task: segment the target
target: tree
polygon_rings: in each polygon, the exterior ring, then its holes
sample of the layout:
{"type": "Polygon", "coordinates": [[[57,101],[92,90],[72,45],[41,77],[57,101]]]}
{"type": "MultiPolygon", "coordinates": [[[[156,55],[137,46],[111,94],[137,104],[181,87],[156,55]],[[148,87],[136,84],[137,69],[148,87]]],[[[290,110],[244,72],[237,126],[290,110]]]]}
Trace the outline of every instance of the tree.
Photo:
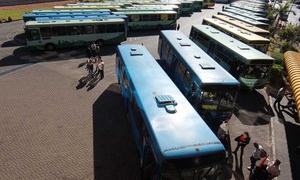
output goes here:
{"type": "Polygon", "coordinates": [[[294,25],[289,23],[283,28],[278,33],[279,38],[282,40],[281,51],[284,52],[288,50],[293,50],[294,45],[298,45],[300,42],[300,26],[298,25],[294,25]]]}

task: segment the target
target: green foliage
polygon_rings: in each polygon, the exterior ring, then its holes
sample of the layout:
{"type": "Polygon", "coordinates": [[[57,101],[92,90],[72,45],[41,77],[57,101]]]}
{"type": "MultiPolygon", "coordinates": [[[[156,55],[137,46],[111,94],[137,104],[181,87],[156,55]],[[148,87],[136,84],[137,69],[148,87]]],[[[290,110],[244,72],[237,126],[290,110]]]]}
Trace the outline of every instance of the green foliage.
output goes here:
{"type": "Polygon", "coordinates": [[[271,53],[271,55],[275,60],[275,64],[277,65],[281,65],[282,67],[283,63],[283,54],[280,50],[279,48],[275,48],[271,53]]]}
{"type": "Polygon", "coordinates": [[[283,70],[284,70],[283,66],[278,64],[274,64],[272,67],[270,74],[270,84],[274,87],[281,87],[284,81],[283,80],[283,70]]]}
{"type": "Polygon", "coordinates": [[[288,23],[290,24],[288,24],[278,32],[278,37],[279,35],[280,39],[285,40],[287,44],[289,44],[291,46],[300,42],[300,27],[299,25],[295,25],[288,23]]]}

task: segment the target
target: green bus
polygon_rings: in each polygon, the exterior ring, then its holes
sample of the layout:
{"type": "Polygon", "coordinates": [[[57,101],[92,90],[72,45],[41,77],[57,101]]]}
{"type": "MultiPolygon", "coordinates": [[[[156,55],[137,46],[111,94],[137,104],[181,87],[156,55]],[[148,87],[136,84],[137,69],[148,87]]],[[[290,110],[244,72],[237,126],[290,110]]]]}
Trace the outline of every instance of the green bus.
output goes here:
{"type": "Polygon", "coordinates": [[[75,46],[80,46],[88,44],[94,40],[100,44],[112,44],[119,43],[126,40],[127,36],[126,24],[124,19],[117,19],[88,19],[78,20],[74,19],[70,20],[49,20],[33,21],[29,21],[25,23],[25,33],[27,41],[27,47],[33,47],[39,49],[53,50],[57,48],[61,48],[75,46]]]}
{"type": "Polygon", "coordinates": [[[97,5],[79,5],[75,6],[76,5],[72,6],[54,6],[54,9],[59,9],[63,10],[68,9],[108,9],[112,11],[114,11],[119,8],[121,8],[121,6],[115,5],[109,5],[105,6],[97,5]]]}
{"type": "Polygon", "coordinates": [[[192,6],[193,12],[200,12],[203,6],[203,0],[193,0],[193,2],[192,6]]]}
{"type": "Polygon", "coordinates": [[[249,31],[242,29],[231,24],[229,24],[221,20],[214,18],[204,18],[203,20],[203,24],[208,25],[210,25],[239,40],[265,53],[266,53],[268,49],[270,42],[270,40],[261,36],[255,34],[249,31]]]}
{"type": "Polygon", "coordinates": [[[190,38],[200,47],[219,63],[225,69],[241,82],[242,85],[250,89],[258,88],[262,88],[269,80],[269,76],[274,60],[273,58],[259,51],[236,39],[210,26],[204,25],[193,25],[190,34],[190,38]]]}
{"type": "Polygon", "coordinates": [[[218,14],[220,15],[213,15],[213,18],[216,18],[221,20],[238,27],[246,30],[263,37],[268,38],[270,33],[270,32],[266,30],[252,25],[245,22],[241,21],[237,19],[222,15],[218,14]]]}
{"type": "Polygon", "coordinates": [[[177,12],[173,11],[122,11],[124,12],[118,11],[120,12],[115,12],[116,15],[120,14],[128,16],[128,27],[129,31],[141,30],[146,29],[176,29],[177,12]]]}

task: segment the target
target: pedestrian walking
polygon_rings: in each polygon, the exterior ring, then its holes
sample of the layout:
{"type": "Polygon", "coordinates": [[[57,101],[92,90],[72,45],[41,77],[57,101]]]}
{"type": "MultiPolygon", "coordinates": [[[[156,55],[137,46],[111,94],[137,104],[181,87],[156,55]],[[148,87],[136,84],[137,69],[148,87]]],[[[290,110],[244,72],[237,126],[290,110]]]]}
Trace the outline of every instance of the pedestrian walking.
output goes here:
{"type": "Polygon", "coordinates": [[[180,28],[180,24],[178,22],[176,29],[178,32],[180,28]]]}
{"type": "Polygon", "coordinates": [[[279,165],[281,164],[281,161],[277,159],[274,161],[269,162],[266,168],[268,175],[268,177],[270,180],[274,178],[279,176],[280,174],[280,169],[279,165]]]}
{"type": "Polygon", "coordinates": [[[261,157],[265,156],[266,153],[262,146],[260,145],[256,142],[253,143],[255,149],[254,150],[251,156],[250,155],[250,159],[251,165],[248,167],[246,168],[252,172],[252,170],[253,170],[255,166],[257,161],[261,159],[261,157]]]}
{"type": "Polygon", "coordinates": [[[92,76],[93,72],[93,62],[91,58],[90,57],[87,61],[86,66],[87,72],[88,70],[88,75],[91,76],[92,76]]]}
{"type": "Polygon", "coordinates": [[[101,58],[100,60],[100,64],[99,62],[98,66],[100,74],[100,79],[103,79],[104,77],[104,62],[101,58]]]}
{"type": "Polygon", "coordinates": [[[237,141],[237,146],[233,152],[234,153],[236,154],[240,147],[241,149],[241,155],[243,155],[244,150],[245,146],[249,144],[251,138],[250,137],[248,132],[245,132],[239,136],[235,138],[235,141],[237,141]]]}

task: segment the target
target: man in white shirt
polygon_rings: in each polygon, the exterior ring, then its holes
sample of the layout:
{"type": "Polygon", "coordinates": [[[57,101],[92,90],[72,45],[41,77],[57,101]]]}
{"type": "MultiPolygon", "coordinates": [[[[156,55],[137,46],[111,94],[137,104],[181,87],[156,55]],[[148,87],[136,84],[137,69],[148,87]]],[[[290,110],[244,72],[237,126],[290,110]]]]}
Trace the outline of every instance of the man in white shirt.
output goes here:
{"type": "Polygon", "coordinates": [[[256,142],[253,143],[253,144],[255,148],[253,152],[253,153],[250,158],[251,164],[247,169],[251,171],[253,170],[256,164],[256,161],[260,160],[262,156],[263,156],[267,155],[262,153],[266,153],[265,152],[262,146],[260,145],[256,142]]]}
{"type": "Polygon", "coordinates": [[[268,173],[269,178],[272,179],[275,177],[278,177],[280,174],[280,170],[279,166],[281,162],[277,159],[274,161],[272,161],[269,163],[268,164],[266,168],[266,169],[268,173]]]}

